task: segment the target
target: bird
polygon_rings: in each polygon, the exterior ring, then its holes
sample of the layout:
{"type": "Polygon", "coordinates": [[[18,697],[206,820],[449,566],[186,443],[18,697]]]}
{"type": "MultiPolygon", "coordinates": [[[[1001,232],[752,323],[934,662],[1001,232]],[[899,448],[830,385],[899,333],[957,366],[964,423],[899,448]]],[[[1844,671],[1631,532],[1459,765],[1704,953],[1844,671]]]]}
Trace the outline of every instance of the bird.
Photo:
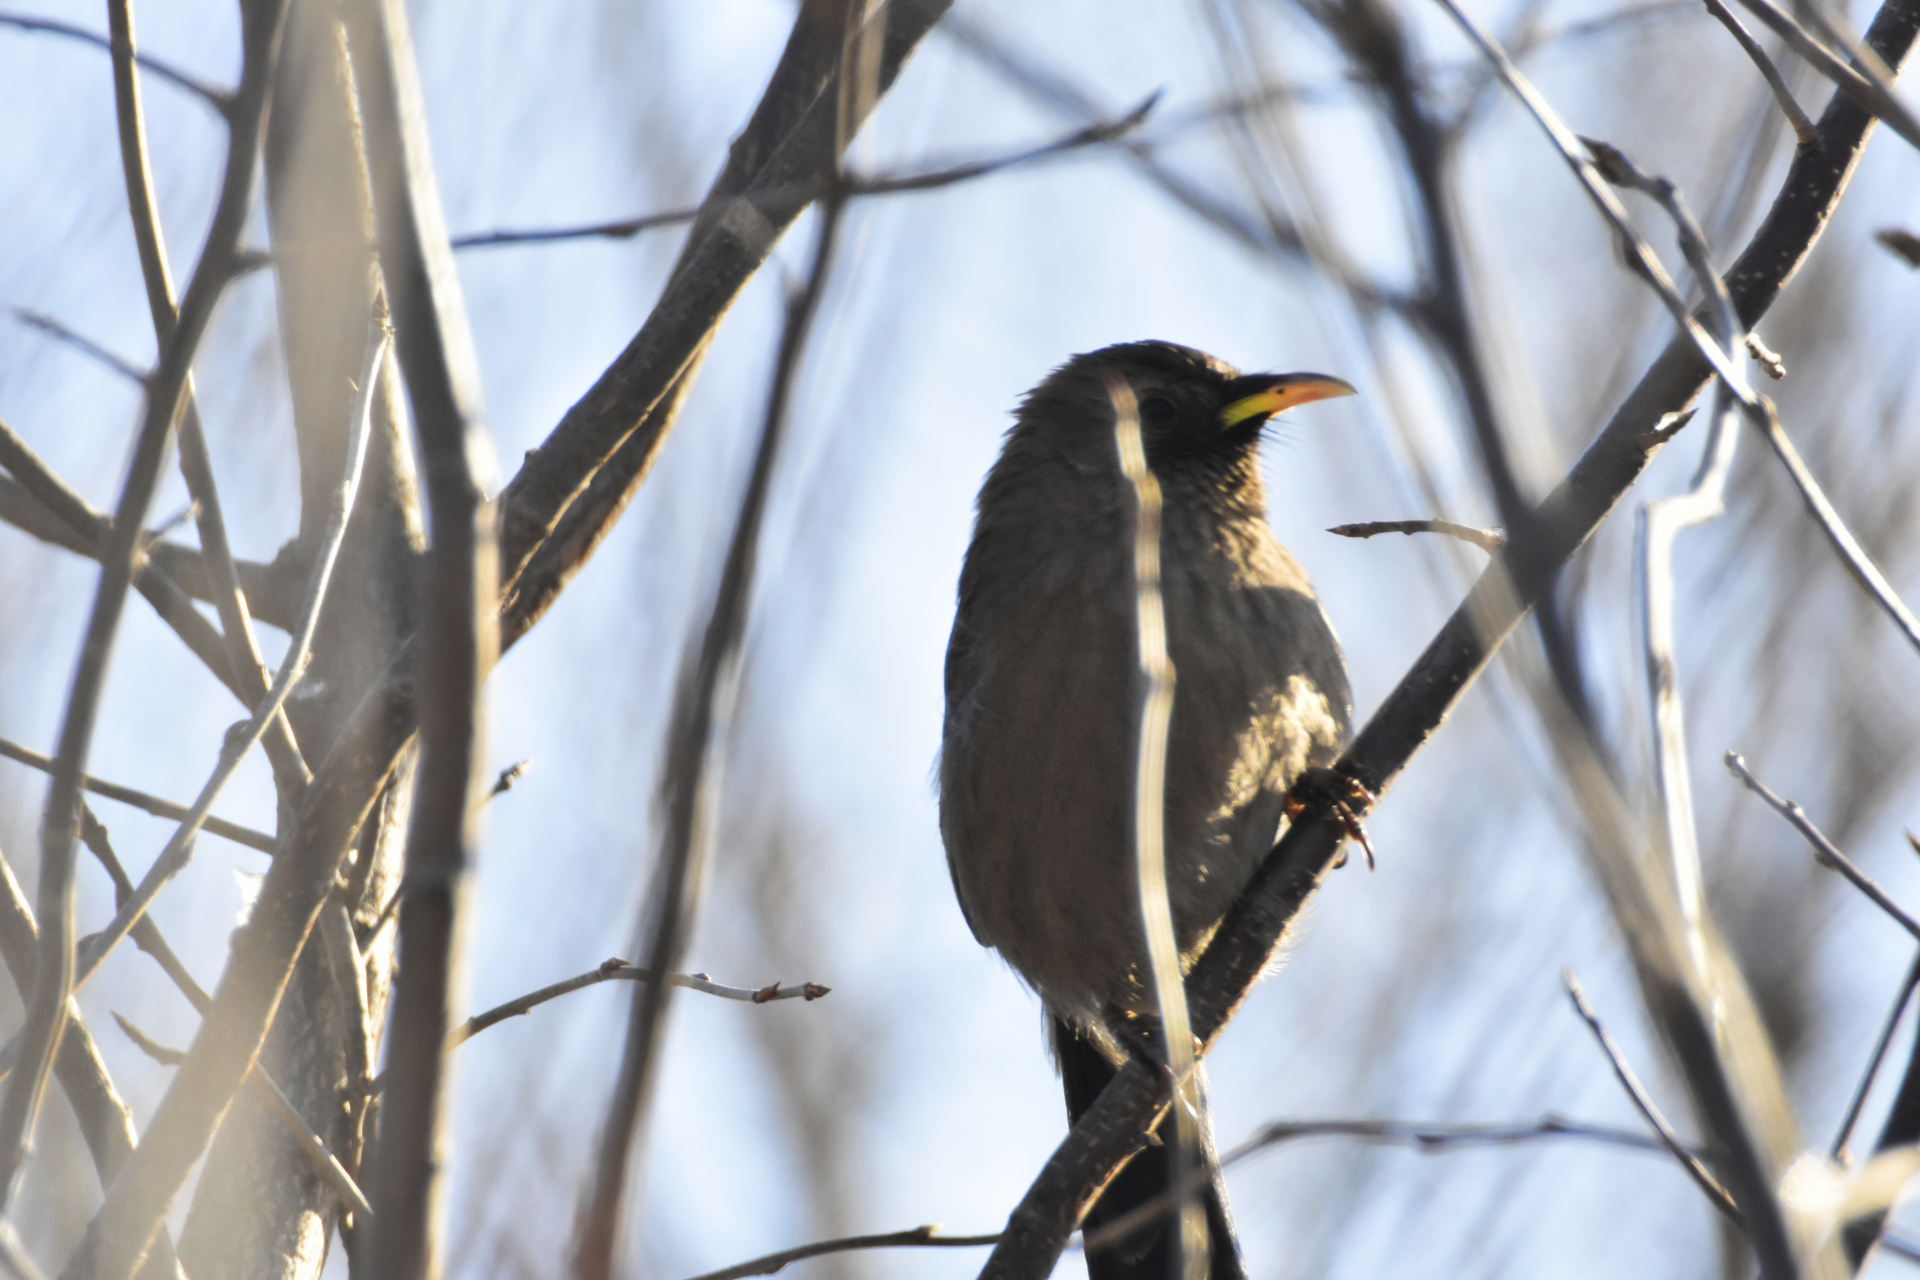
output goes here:
{"type": "MultiPolygon", "coordinates": [[[[945,664],[945,712],[938,775],[940,827],[956,896],[976,940],[997,951],[1043,1003],[1073,1123],[1132,1053],[1142,1053],[1154,1011],[1134,852],[1134,795],[1140,699],[1134,548],[1136,499],[1116,451],[1116,377],[1131,392],[1148,466],[1161,488],[1160,580],[1174,692],[1165,769],[1164,837],[1167,895],[1184,973],[1281,832],[1295,779],[1333,763],[1351,728],[1351,693],[1342,647],[1304,572],[1269,528],[1259,448],[1279,412],[1355,391],[1345,380],[1319,374],[1243,374],[1219,359],[1175,343],[1142,340],[1073,356],[1025,395],[978,497],[945,664]]],[[[1163,1216],[1087,1258],[1091,1280],[1166,1279],[1175,1242],[1163,1216]]],[[[1082,1224],[1091,1229],[1166,1191],[1173,1168],[1166,1144],[1146,1146],[1107,1187],[1082,1224]]],[[[1205,1125],[1201,1126],[1212,1182],[1205,1195],[1211,1280],[1245,1275],[1205,1125]]]]}

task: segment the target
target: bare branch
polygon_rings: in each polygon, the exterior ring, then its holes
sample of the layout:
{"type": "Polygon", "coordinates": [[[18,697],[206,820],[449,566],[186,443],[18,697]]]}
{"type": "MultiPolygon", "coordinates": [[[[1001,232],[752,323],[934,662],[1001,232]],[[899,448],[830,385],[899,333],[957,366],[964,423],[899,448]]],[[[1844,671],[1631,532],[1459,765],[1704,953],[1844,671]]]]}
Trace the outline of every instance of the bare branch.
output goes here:
{"type": "Polygon", "coordinates": [[[1867,1065],[1863,1071],[1829,1149],[1830,1155],[1844,1163],[1851,1163],[1847,1158],[1848,1146],[1862,1109],[1889,1048],[1894,1034],[1920,982],[1920,954],[1917,954],[1888,1013],[1867,1065]]]}
{"type": "MultiPolygon", "coordinates": [[[[331,1186],[347,1208],[371,1214],[366,1199],[349,1174],[310,1127],[265,1068],[256,1063],[250,1078],[258,1094],[266,1101],[322,1181],[331,1186]]],[[[137,946],[156,961],[177,989],[203,1018],[211,1008],[212,998],[198,984],[148,916],[137,920],[131,933],[137,946]]],[[[89,810],[82,810],[82,839],[113,881],[117,901],[125,902],[135,889],[112,847],[105,828],[89,810]]],[[[186,1055],[157,1044],[117,1012],[114,1016],[124,1030],[148,1055],[168,1066],[178,1065],[186,1055]]]]}
{"type": "MultiPolygon", "coordinates": [[[[85,790],[137,808],[154,816],[180,821],[188,817],[190,809],[126,786],[83,775],[80,783],[85,790]]],[[[264,853],[272,854],[277,846],[274,837],[215,817],[206,817],[201,827],[208,832],[264,853]]],[[[52,759],[5,739],[0,739],[0,755],[44,772],[53,773],[55,763],[52,759]]]]}
{"type": "MultiPolygon", "coordinates": [[[[202,555],[196,550],[143,537],[144,562],[138,564],[136,587],[216,678],[240,696],[218,632],[192,607],[186,588],[197,585],[204,596],[212,594],[202,555]]],[[[94,559],[101,558],[112,521],[59,479],[6,423],[0,420],[0,465],[13,475],[20,487],[68,530],[66,536],[41,527],[45,521],[36,520],[31,527],[7,513],[4,517],[37,536],[94,559]]],[[[249,593],[255,600],[264,596],[276,606],[268,620],[285,626],[271,566],[243,562],[238,568],[250,582],[249,593]]]]}
{"type": "Polygon", "coordinates": [[[1818,864],[1838,872],[1916,939],[1920,939],[1920,922],[1898,904],[1871,878],[1867,876],[1813,824],[1799,803],[1783,798],[1760,782],[1737,752],[1729,750],[1723,759],[1728,771],[1798,830],[1814,850],[1818,864]]]}
{"type": "MultiPolygon", "coordinates": [[[[1850,65],[1830,50],[1771,0],[1741,0],[1742,4],[1779,35],[1812,66],[1835,84],[1836,88],[1865,110],[1879,118],[1911,145],[1920,148],[1920,119],[1893,94],[1890,79],[1882,69],[1874,70],[1863,59],[1858,66],[1850,65]]],[[[1806,12],[1817,12],[1811,5],[1806,12]]]]}
{"type": "MultiPolygon", "coordinates": [[[[223,116],[231,118],[235,104],[235,96],[226,90],[212,86],[165,62],[142,54],[134,54],[139,66],[199,98],[223,116]]],[[[109,38],[76,25],[42,17],[0,11],[0,24],[25,31],[59,35],[81,41],[111,52],[115,47],[109,38]]]]}
{"type": "MultiPolygon", "coordinates": [[[[1636,524],[1638,586],[1641,603],[1643,653],[1652,721],[1654,763],[1660,791],[1667,853],[1690,957],[1697,974],[1709,973],[1705,935],[1706,910],[1674,635],[1673,548],[1679,531],[1716,519],[1724,512],[1724,493],[1739,436],[1737,415],[1722,391],[1716,397],[1711,432],[1696,475],[1687,494],[1642,504],[1636,524]]],[[[1722,309],[1726,324],[1737,324],[1729,305],[1722,309]]],[[[1724,329],[1720,336],[1729,343],[1733,335],[1724,329]]]]}
{"type": "Polygon", "coordinates": [[[978,1247],[996,1243],[1001,1237],[998,1233],[966,1236],[939,1236],[939,1225],[929,1225],[898,1232],[836,1238],[817,1242],[770,1254],[715,1271],[696,1276],[691,1280],[741,1280],[745,1278],[775,1274],[793,1262],[824,1255],[872,1249],[900,1247],[953,1248],[978,1247]]]}
{"type": "Polygon", "coordinates": [[[1744,1232],[1746,1228],[1744,1216],[1729,1194],[1706,1168],[1704,1162],[1683,1142],[1667,1123],[1587,1001],[1583,989],[1570,970],[1562,974],[1567,991],[1580,1015],[1587,1023],[1630,1099],[1654,1131],[1662,1145],[1672,1154],[1719,1212],[1744,1232]]]}
{"type": "MultiPolygon", "coordinates": [[[[1109,121],[1093,123],[1056,140],[1004,156],[962,163],[919,173],[847,175],[840,192],[846,198],[920,192],[944,188],[1116,140],[1134,131],[1155,107],[1160,95],[1156,92],[1128,113],[1109,121]]],[[[452,247],[463,249],[560,242],[586,238],[628,239],[645,230],[690,223],[699,215],[699,208],[691,207],[618,220],[568,227],[490,231],[452,237],[452,247]]],[[[822,190],[817,182],[802,193],[808,198],[818,198],[822,190]]]]}
{"type": "MultiPolygon", "coordinates": [[[[714,324],[804,206],[787,195],[797,179],[831,168],[838,129],[834,96],[823,92],[835,64],[817,48],[819,15],[802,7],[788,51],[810,50],[792,65],[786,56],[703,208],[662,299],[637,337],[524,464],[500,497],[503,594],[502,644],[508,648],[545,610],[598,542],[654,457],[698,366],[714,324]],[[594,499],[585,527],[564,528],[570,505],[584,495],[594,499]],[[618,452],[607,492],[585,493],[618,452]]],[[[889,89],[905,61],[947,7],[949,0],[896,0],[867,19],[882,47],[878,90],[889,89]]],[[[839,45],[836,24],[829,50],[839,45]]]]}
{"type": "Polygon", "coordinates": [[[1345,524],[1329,528],[1328,532],[1347,538],[1365,539],[1388,533],[1411,535],[1419,533],[1438,533],[1469,543],[1490,554],[1497,552],[1508,541],[1504,529],[1494,528],[1483,529],[1438,519],[1379,521],[1345,524]]]}
{"type": "MultiPolygon", "coordinates": [[[[448,1035],[448,1048],[458,1046],[484,1030],[512,1018],[525,1015],[538,1006],[576,991],[612,980],[653,982],[654,972],[613,957],[592,970],[524,995],[468,1019],[448,1035]]],[[[717,984],[704,974],[687,975],[675,973],[668,976],[668,984],[723,998],[758,1004],[797,998],[812,1002],[830,993],[831,988],[811,982],[794,985],[771,984],[757,989],[717,984]]]]}
{"type": "MultiPolygon", "coordinates": [[[[415,647],[407,644],[361,704],[320,769],[275,858],[248,923],[238,933],[212,1009],[122,1178],[118,1180],[73,1267],[77,1277],[105,1232],[156,1222],[185,1180],[258,1052],[311,925],[330,895],[341,860],[414,736],[414,707],[407,675],[415,647]]],[[[688,383],[685,373],[714,330],[737,289],[765,256],[765,246],[738,240],[751,203],[728,222],[723,215],[763,169],[772,181],[790,165],[803,169],[831,139],[831,119],[807,114],[810,97],[787,95],[764,108],[774,126],[764,133],[751,124],[747,133],[767,150],[736,142],[725,195],[716,203],[713,227],[696,231],[686,287],[674,284],[633,348],[587,397],[568,431],[558,434],[522,472],[522,495],[533,518],[508,545],[502,575],[521,565],[521,592],[502,602],[503,646],[526,632],[556,598],[630,495],[673,419],[673,401],[688,383]],[[613,494],[578,529],[565,527],[560,517],[613,450],[632,461],[613,494]],[[568,538],[562,555],[533,563],[545,530],[559,530],[568,538]],[[661,378],[657,397],[646,389],[656,374],[661,378]]],[[[881,69],[884,88],[945,7],[941,0],[896,0],[886,8],[886,53],[881,69]]],[[[761,208],[759,212],[777,232],[799,211],[761,208]]],[[[109,1273],[125,1274],[117,1256],[109,1273]]]]}
{"type": "MultiPolygon", "coordinates": [[[[1158,479],[1149,468],[1134,393],[1125,376],[1109,370],[1105,386],[1114,415],[1114,440],[1120,473],[1133,499],[1133,582],[1138,699],[1133,822],[1135,886],[1146,946],[1149,989],[1162,1026],[1166,1068],[1182,1092],[1173,1112],[1170,1178],[1180,1190],[1179,1229],[1167,1232],[1169,1272],[1181,1280],[1202,1280],[1209,1267],[1208,1257],[1197,1246],[1190,1254],[1186,1243],[1207,1238],[1206,1207],[1185,1188],[1190,1170],[1203,1163],[1199,1108],[1203,1102],[1191,1083],[1196,1059],[1166,873],[1165,825],[1167,756],[1176,673],[1168,652],[1165,612],[1160,581],[1162,495],[1158,479]]],[[[1213,1242],[1215,1248],[1231,1252],[1234,1247],[1224,1240],[1213,1242]]]]}
{"type": "Polygon", "coordinates": [[[1728,31],[1760,72],[1794,132],[1798,145],[1803,147],[1815,144],[1819,138],[1811,120],[1800,106],[1778,70],[1759,43],[1722,0],[1704,0],[1707,9],[1728,31]]]}
{"type": "Polygon", "coordinates": [[[375,1188],[381,1207],[363,1260],[377,1276],[433,1275],[439,1271],[446,1148],[445,1050],[461,959],[465,884],[480,836],[485,794],[485,682],[499,653],[497,523],[487,490],[497,485],[497,465],[485,422],[478,362],[448,238],[427,132],[426,111],[405,5],[399,0],[362,0],[345,8],[365,124],[380,262],[391,298],[426,482],[432,534],[421,588],[422,638],[417,702],[423,744],[399,910],[399,970],[393,992],[375,1188]]]}
{"type": "Polygon", "coordinates": [[[1759,417],[1749,414],[1749,420],[1761,430],[1801,494],[1808,509],[1853,576],[1901,630],[1915,650],[1920,653],[1920,622],[1845,524],[1787,436],[1778,415],[1769,401],[1759,417]]]}

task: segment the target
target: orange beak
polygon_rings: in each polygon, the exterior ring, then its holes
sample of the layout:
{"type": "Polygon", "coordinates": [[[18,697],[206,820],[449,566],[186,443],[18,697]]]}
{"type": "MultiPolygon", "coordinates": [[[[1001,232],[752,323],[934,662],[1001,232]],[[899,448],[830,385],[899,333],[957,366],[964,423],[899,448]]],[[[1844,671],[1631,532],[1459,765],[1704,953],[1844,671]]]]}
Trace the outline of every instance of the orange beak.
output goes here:
{"type": "Polygon", "coordinates": [[[1220,411],[1219,420],[1223,429],[1231,429],[1254,419],[1270,418],[1282,412],[1314,401],[1357,394],[1356,389],[1344,380],[1326,375],[1306,373],[1279,375],[1255,375],[1235,380],[1236,382],[1259,388],[1252,393],[1234,398],[1220,411]]]}

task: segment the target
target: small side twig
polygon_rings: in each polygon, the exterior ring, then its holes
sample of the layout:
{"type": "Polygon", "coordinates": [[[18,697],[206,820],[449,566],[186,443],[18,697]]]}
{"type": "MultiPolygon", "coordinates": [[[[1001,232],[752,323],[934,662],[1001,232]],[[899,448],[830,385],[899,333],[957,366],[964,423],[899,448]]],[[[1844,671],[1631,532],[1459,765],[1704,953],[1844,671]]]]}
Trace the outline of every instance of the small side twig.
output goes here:
{"type": "MultiPolygon", "coordinates": [[[[604,982],[617,980],[653,982],[655,972],[615,957],[582,974],[542,988],[473,1016],[449,1034],[448,1047],[457,1046],[498,1023],[523,1015],[551,1000],[604,982]]],[[[721,998],[758,1004],[791,999],[816,1000],[830,993],[832,988],[812,982],[789,985],[771,984],[756,989],[715,983],[706,974],[668,974],[668,984],[721,998]]]]}
{"type": "Polygon", "coordinates": [[[528,771],[533,762],[531,757],[519,761],[501,770],[488,794],[488,800],[510,791],[528,771]]]}
{"type": "Polygon", "coordinates": [[[1797,802],[1783,798],[1758,780],[1739,753],[1729,750],[1723,759],[1728,771],[1798,830],[1813,849],[1818,863],[1838,872],[1914,937],[1920,940],[1920,922],[1898,904],[1820,831],[1797,802]]]}
{"type": "Polygon", "coordinates": [[[1704,0],[1707,9],[1728,31],[1760,72],[1794,132],[1799,147],[1808,147],[1818,143],[1818,134],[1811,120],[1800,106],[1766,52],[1733,12],[1720,0],[1704,0]]]}
{"type": "MultiPolygon", "coordinates": [[[[1346,1138],[1383,1145],[1410,1146],[1421,1154],[1436,1155],[1465,1149],[1519,1145],[1554,1139],[1578,1139],[1669,1156],[1668,1147],[1657,1138],[1615,1127],[1572,1121],[1549,1115],[1531,1125],[1443,1124],[1387,1120],[1324,1120],[1272,1122],[1219,1159],[1224,1169],[1263,1151],[1291,1142],[1319,1138],[1346,1138]]],[[[1205,1183],[1206,1170],[1188,1170],[1184,1186],[1161,1194],[1082,1236],[1081,1249],[1091,1253],[1125,1238],[1144,1223],[1167,1210],[1176,1195],[1205,1183]]]]}
{"type": "MultiPolygon", "coordinates": [[[[1865,111],[1878,118],[1911,145],[1920,148],[1920,119],[1894,95],[1883,74],[1872,69],[1869,59],[1860,59],[1860,66],[1869,68],[1866,74],[1840,57],[1771,0],[1741,0],[1742,4],[1766,25],[1784,38],[1794,51],[1834,84],[1837,89],[1865,111]]],[[[1811,5],[1807,12],[1818,12],[1811,5]]]]}
{"type": "Polygon", "coordinates": [[[715,1271],[695,1276],[690,1280],[735,1280],[775,1274],[793,1262],[824,1255],[874,1249],[902,1247],[951,1248],[979,1247],[998,1243],[999,1233],[964,1236],[942,1236],[938,1225],[930,1224],[899,1232],[844,1237],[816,1242],[766,1255],[715,1271]]]}
{"type": "MultiPolygon", "coordinates": [[[[131,806],[158,817],[180,822],[189,816],[191,809],[147,793],[84,774],[80,782],[84,790],[131,806]]],[[[275,852],[276,842],[271,835],[221,819],[207,816],[202,823],[202,830],[269,855],[275,852]]],[[[4,739],[0,739],[0,755],[46,773],[52,773],[55,763],[51,758],[4,739]]]]}
{"type": "MultiPolygon", "coordinates": [[[[137,52],[134,56],[140,67],[199,98],[224,117],[230,117],[235,96],[223,89],[213,86],[166,62],[137,52]]],[[[77,40],[110,52],[114,49],[110,39],[86,28],[48,18],[6,12],[0,14],[0,25],[28,32],[51,34],[77,40]]]]}
{"type": "Polygon", "coordinates": [[[1710,1203],[1736,1226],[1744,1230],[1744,1216],[1730,1195],[1688,1146],[1682,1142],[1661,1114],[1587,1000],[1582,986],[1569,970],[1562,975],[1568,992],[1579,1014],[1588,1025],[1630,1099],[1654,1131],[1660,1142],[1675,1158],[1706,1195],[1710,1203]]]}
{"type": "Polygon", "coordinates": [[[1421,533],[1436,533],[1469,543],[1490,554],[1497,552],[1506,542],[1506,532],[1499,527],[1481,528],[1438,519],[1361,522],[1333,526],[1327,531],[1342,537],[1365,539],[1388,533],[1411,535],[1421,533]]]}
{"type": "MultiPolygon", "coordinates": [[[[913,173],[846,176],[840,189],[844,198],[923,192],[951,186],[1119,139],[1136,130],[1156,105],[1160,95],[1156,92],[1128,113],[1111,120],[1098,121],[1055,140],[1006,155],[913,173]]],[[[700,211],[698,207],[687,207],[629,218],[567,227],[499,230],[454,236],[450,242],[456,250],[558,242],[591,238],[628,239],[644,231],[694,222],[700,211]]]]}
{"type": "Polygon", "coordinates": [[[1761,430],[1801,494],[1807,508],[1853,576],[1896,624],[1916,650],[1920,652],[1920,622],[1845,524],[1791,442],[1772,404],[1766,401],[1764,416],[1748,418],[1761,430]]]}
{"type": "Polygon", "coordinates": [[[1902,228],[1890,227],[1877,230],[1873,237],[1876,242],[1900,259],[1910,268],[1920,269],[1920,236],[1902,228]]]}

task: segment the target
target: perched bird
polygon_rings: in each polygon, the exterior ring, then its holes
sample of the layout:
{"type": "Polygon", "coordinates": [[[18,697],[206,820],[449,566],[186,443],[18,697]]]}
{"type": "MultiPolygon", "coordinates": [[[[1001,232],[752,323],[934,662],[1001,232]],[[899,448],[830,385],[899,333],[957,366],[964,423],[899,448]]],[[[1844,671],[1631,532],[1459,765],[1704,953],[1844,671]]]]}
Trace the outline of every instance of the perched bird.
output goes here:
{"type": "MultiPolygon", "coordinates": [[[[1257,447],[1271,417],[1298,404],[1354,392],[1344,381],[1316,374],[1244,375],[1211,356],[1167,342],[1137,342],[1074,357],[1027,395],[980,494],[945,666],[946,709],[939,777],[941,827],[957,898],[976,939],[999,952],[1046,1004],[1072,1119],[1077,1121],[1124,1060],[1153,1004],[1134,853],[1133,795],[1140,706],[1134,568],[1135,494],[1119,468],[1110,377],[1123,377],[1134,398],[1148,464],[1162,489],[1161,584],[1175,687],[1165,778],[1164,840],[1167,889],[1183,969],[1188,968],[1278,835],[1290,786],[1302,770],[1331,764],[1350,728],[1350,694],[1343,653],[1303,571],[1269,529],[1257,447]]],[[[1166,1278],[1170,1243],[1164,1219],[1087,1258],[1093,1279],[1166,1278]]],[[[1086,1220],[1093,1227],[1166,1190],[1171,1167],[1164,1147],[1147,1147],[1109,1186],[1086,1220]]],[[[1212,1277],[1243,1275],[1218,1179],[1208,1198],[1212,1277]]]]}

